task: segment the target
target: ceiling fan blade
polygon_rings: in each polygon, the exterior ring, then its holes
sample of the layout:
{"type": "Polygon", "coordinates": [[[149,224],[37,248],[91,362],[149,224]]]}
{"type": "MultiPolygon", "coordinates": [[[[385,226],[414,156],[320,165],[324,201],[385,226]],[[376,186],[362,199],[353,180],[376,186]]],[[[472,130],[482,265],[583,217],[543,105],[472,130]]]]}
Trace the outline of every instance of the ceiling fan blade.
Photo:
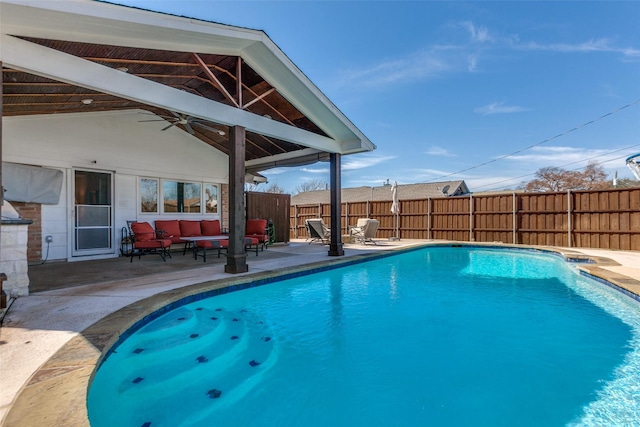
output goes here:
{"type": "Polygon", "coordinates": [[[172,123],[170,124],[161,130],[164,131],[176,125],[176,123],[172,123]]]}
{"type": "Polygon", "coordinates": [[[198,122],[193,122],[192,124],[196,125],[207,130],[218,134],[219,135],[224,135],[225,133],[224,131],[208,126],[198,122]]]}
{"type": "Polygon", "coordinates": [[[140,120],[137,122],[152,122],[163,121],[167,121],[163,119],[151,119],[149,120],[140,120]]]}
{"type": "Polygon", "coordinates": [[[185,123],[184,126],[187,131],[192,135],[195,135],[195,133],[193,129],[189,123],[185,123]]]}
{"type": "Polygon", "coordinates": [[[172,115],[173,115],[180,120],[184,120],[188,119],[188,116],[184,115],[181,114],[176,112],[170,111],[172,115]]]}

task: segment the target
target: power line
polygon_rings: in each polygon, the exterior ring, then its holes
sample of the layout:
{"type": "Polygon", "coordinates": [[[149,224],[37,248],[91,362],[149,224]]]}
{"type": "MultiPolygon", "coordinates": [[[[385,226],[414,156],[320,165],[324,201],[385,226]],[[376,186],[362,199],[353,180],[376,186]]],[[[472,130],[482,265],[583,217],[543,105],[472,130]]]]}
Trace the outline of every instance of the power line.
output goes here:
{"type": "MultiPolygon", "coordinates": [[[[640,146],[640,144],[637,144],[629,146],[616,150],[612,151],[599,155],[591,157],[592,158],[583,159],[554,167],[564,168],[564,167],[602,157],[618,152],[632,148],[640,146]]],[[[535,172],[519,176],[483,185],[476,187],[477,188],[481,188],[495,185],[516,180],[530,176],[535,175],[535,172]]],[[[623,158],[629,157],[626,155],[623,156],[596,163],[598,164],[602,164],[606,163],[623,158]]],[[[583,169],[581,168],[577,168],[573,170],[583,169]]]]}
{"type": "Polygon", "coordinates": [[[615,110],[582,124],[583,125],[578,126],[537,143],[516,151],[468,168],[453,173],[447,174],[430,180],[427,182],[432,182],[455,175],[482,167],[494,163],[498,161],[521,153],[525,151],[556,139],[578,130],[601,120],[607,117],[615,114],[623,110],[636,104],[640,103],[640,98],[615,110]]]}

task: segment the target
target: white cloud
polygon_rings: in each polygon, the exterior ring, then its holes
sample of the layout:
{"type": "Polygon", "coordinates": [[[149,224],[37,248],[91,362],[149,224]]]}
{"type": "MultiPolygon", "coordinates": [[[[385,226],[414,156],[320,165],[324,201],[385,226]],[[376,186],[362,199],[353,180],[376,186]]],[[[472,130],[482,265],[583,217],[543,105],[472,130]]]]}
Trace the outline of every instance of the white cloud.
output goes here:
{"type": "Polygon", "coordinates": [[[344,158],[342,164],[342,170],[344,171],[357,170],[374,166],[376,166],[382,163],[392,160],[396,158],[395,156],[384,156],[369,154],[364,154],[360,155],[355,155],[349,156],[344,158]]]}
{"type": "Polygon", "coordinates": [[[625,48],[616,46],[608,39],[604,38],[591,40],[580,43],[571,44],[567,43],[555,43],[543,44],[535,42],[530,42],[514,46],[520,49],[557,52],[603,52],[618,53],[627,57],[640,58],[640,49],[628,47],[625,48]]]}
{"type": "Polygon", "coordinates": [[[302,167],[300,170],[303,172],[315,174],[327,174],[331,171],[329,167],[302,167]]]}
{"type": "Polygon", "coordinates": [[[518,106],[507,105],[503,102],[496,102],[480,107],[475,108],[473,112],[485,115],[501,114],[514,113],[528,111],[529,109],[524,107],[518,106]]]}
{"type": "Polygon", "coordinates": [[[451,42],[435,43],[403,56],[388,58],[378,63],[371,64],[366,68],[347,71],[340,80],[342,86],[357,87],[375,87],[385,88],[388,84],[412,82],[440,77],[446,73],[476,72],[482,55],[495,50],[520,51],[540,51],[574,53],[614,53],[622,55],[627,60],[634,61],[640,59],[640,49],[632,47],[619,47],[612,40],[605,38],[593,39],[575,43],[543,43],[535,41],[521,41],[518,34],[501,35],[491,31],[485,26],[468,21],[452,25],[455,29],[464,29],[468,36],[463,40],[459,40],[459,34],[454,34],[451,42]]]}
{"type": "Polygon", "coordinates": [[[392,83],[407,81],[413,81],[427,77],[437,76],[451,68],[449,64],[445,60],[435,53],[428,50],[421,50],[401,58],[397,58],[371,65],[370,68],[351,71],[346,73],[343,84],[348,85],[373,86],[384,85],[392,83]]]}
{"type": "Polygon", "coordinates": [[[457,155],[441,147],[435,146],[430,146],[425,152],[425,154],[433,156],[451,157],[455,157],[457,155]]]}
{"type": "Polygon", "coordinates": [[[484,26],[476,26],[473,22],[465,21],[459,25],[469,31],[471,42],[476,43],[485,43],[494,41],[494,38],[489,34],[489,30],[484,26]]]}

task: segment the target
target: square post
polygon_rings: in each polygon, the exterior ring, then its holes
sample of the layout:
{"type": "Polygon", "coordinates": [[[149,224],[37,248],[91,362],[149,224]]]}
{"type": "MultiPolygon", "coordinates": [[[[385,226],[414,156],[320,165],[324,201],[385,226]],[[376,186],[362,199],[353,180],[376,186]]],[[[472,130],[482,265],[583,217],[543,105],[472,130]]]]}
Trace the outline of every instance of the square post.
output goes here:
{"type": "Polygon", "coordinates": [[[230,133],[229,138],[230,147],[229,160],[229,242],[227,253],[227,262],[225,266],[225,272],[233,274],[243,273],[248,271],[248,266],[246,262],[246,256],[244,239],[246,227],[245,214],[244,182],[245,178],[245,128],[240,126],[234,126],[229,129],[230,133]]]}
{"type": "Polygon", "coordinates": [[[330,178],[331,228],[331,239],[328,254],[330,256],[343,256],[344,252],[341,237],[341,155],[336,153],[330,153],[330,178]]]}

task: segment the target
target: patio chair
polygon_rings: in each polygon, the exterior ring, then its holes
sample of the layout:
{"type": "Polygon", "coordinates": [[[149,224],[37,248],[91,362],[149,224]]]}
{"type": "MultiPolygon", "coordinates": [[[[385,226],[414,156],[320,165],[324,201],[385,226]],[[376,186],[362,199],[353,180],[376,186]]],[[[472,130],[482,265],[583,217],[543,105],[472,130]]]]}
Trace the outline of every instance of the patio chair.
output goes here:
{"type": "MultiPolygon", "coordinates": [[[[257,239],[258,243],[261,247],[261,251],[268,245],[269,241],[269,235],[267,230],[267,226],[268,222],[266,219],[248,219],[246,222],[245,238],[250,239],[257,239]]],[[[256,247],[256,253],[257,251],[257,246],[256,247]]]]}
{"type": "Polygon", "coordinates": [[[132,263],[133,257],[137,255],[140,260],[141,255],[152,254],[160,255],[163,261],[166,261],[166,256],[171,257],[169,250],[172,243],[171,239],[165,238],[163,232],[156,232],[148,222],[130,222],[130,229],[132,234],[133,248],[132,252],[130,253],[131,261],[132,263]]]}
{"type": "Polygon", "coordinates": [[[356,242],[364,244],[369,243],[377,244],[373,239],[377,231],[379,225],[379,221],[374,219],[366,218],[358,219],[356,227],[350,227],[350,235],[353,236],[356,242]]]}
{"type": "Polygon", "coordinates": [[[308,232],[308,235],[311,239],[310,244],[314,242],[320,242],[324,244],[328,244],[330,240],[330,228],[325,225],[322,219],[309,219],[304,222],[308,232]]]}

